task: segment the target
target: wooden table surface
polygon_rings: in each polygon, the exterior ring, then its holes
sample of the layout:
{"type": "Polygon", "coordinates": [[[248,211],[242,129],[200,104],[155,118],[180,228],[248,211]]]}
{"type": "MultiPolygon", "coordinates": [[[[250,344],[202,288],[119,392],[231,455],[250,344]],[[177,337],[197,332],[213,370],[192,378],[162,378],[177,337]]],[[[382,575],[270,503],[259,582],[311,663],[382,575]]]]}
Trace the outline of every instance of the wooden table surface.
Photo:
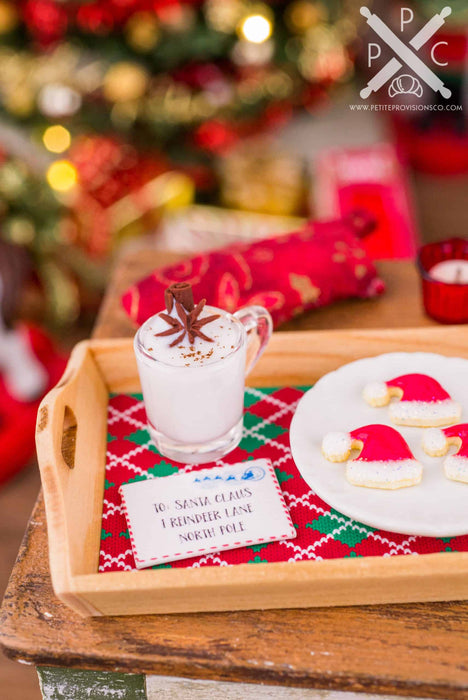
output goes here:
{"type": "MultiPolygon", "coordinates": [[[[245,612],[105,618],[80,618],[54,597],[49,578],[46,529],[43,500],[40,496],[31,517],[7,591],[2,609],[0,641],[9,657],[35,664],[220,680],[373,692],[423,697],[459,699],[468,697],[468,603],[461,602],[319,609],[252,611],[245,612]]],[[[422,315],[416,273],[409,263],[384,263],[379,267],[388,284],[387,296],[374,301],[351,302],[312,314],[289,325],[301,328],[412,326],[432,323],[422,315]]],[[[118,304],[119,295],[126,286],[168,258],[151,252],[141,252],[121,261],[102,308],[95,333],[95,337],[128,335],[134,331],[118,304]]]]}

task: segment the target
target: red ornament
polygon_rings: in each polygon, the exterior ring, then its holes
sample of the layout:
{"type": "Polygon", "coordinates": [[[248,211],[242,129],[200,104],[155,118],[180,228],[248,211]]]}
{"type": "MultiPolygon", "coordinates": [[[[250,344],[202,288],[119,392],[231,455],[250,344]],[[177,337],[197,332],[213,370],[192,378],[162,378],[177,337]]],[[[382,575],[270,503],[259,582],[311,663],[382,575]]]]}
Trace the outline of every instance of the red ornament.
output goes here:
{"type": "Polygon", "coordinates": [[[46,47],[60,40],[64,35],[68,26],[68,19],[66,11],[63,5],[57,3],[52,0],[27,0],[24,9],[24,20],[29,30],[36,38],[41,45],[46,47]]]}
{"type": "Polygon", "coordinates": [[[267,128],[275,129],[284,126],[289,122],[293,115],[293,108],[291,104],[285,101],[277,101],[279,102],[274,102],[266,107],[264,119],[267,128]]]}
{"type": "Polygon", "coordinates": [[[96,34],[107,34],[114,28],[114,20],[112,10],[108,8],[101,2],[82,5],[78,8],[76,19],[77,23],[84,31],[96,34]]]}
{"type": "Polygon", "coordinates": [[[78,170],[80,181],[80,190],[75,200],[73,208],[79,221],[80,234],[78,243],[90,256],[101,257],[107,254],[112,244],[111,240],[117,224],[109,210],[110,206],[131,194],[138,210],[139,205],[138,196],[145,184],[169,169],[166,161],[157,152],[144,155],[139,154],[135,148],[114,138],[88,135],[76,140],[70,152],[70,158],[78,170]]]}
{"type": "MultiPolygon", "coordinates": [[[[123,156],[124,147],[115,139],[108,137],[100,137],[84,136],[77,140],[70,152],[70,157],[77,168],[80,176],[80,181],[87,190],[94,189],[103,184],[108,178],[113,170],[120,166],[123,156]]],[[[133,154],[133,149],[129,147],[133,154]]]]}
{"type": "Polygon", "coordinates": [[[237,135],[233,127],[229,124],[220,120],[211,120],[202,124],[196,131],[194,135],[195,144],[200,148],[215,153],[223,153],[237,141],[237,135]]]}
{"type": "Polygon", "coordinates": [[[226,78],[222,70],[216,65],[212,63],[198,63],[187,65],[177,69],[172,76],[174,80],[182,82],[193,89],[204,89],[225,82],[226,78]]]}

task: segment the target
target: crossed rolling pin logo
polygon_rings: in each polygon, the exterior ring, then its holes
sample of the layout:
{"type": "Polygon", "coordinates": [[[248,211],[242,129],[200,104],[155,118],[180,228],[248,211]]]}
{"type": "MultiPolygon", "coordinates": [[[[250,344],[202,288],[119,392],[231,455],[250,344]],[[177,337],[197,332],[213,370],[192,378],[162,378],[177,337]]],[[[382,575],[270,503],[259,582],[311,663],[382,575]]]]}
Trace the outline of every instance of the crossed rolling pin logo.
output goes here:
{"type": "MultiPolygon", "coordinates": [[[[361,98],[366,99],[373,93],[377,91],[403,68],[403,63],[414,72],[417,76],[406,74],[399,75],[391,82],[388,95],[393,96],[399,93],[411,93],[421,98],[423,92],[423,87],[418,77],[435,92],[439,92],[447,100],[451,95],[451,91],[445,86],[443,82],[421,59],[417,53],[436,33],[445,22],[445,18],[451,14],[451,7],[445,7],[425,24],[409,42],[409,46],[402,41],[377,15],[372,13],[369,8],[364,6],[360,8],[360,12],[366,19],[368,24],[383,42],[391,48],[395,56],[387,62],[360,92],[361,98]]],[[[381,55],[381,48],[379,44],[371,42],[368,46],[368,67],[371,67],[373,61],[381,55]]],[[[401,30],[413,20],[414,14],[410,8],[401,8],[401,18],[400,22],[401,30]]],[[[440,41],[432,46],[430,57],[434,63],[440,66],[446,66],[447,62],[440,62],[436,57],[437,46],[448,42],[440,41]]]]}

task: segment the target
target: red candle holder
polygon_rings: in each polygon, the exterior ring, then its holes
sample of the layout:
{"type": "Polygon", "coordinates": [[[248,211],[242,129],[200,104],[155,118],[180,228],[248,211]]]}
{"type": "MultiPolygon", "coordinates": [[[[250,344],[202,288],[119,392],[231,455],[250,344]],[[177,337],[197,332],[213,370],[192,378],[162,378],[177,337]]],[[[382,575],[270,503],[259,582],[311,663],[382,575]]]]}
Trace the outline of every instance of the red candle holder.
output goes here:
{"type": "Polygon", "coordinates": [[[423,302],[427,314],[439,322],[445,324],[468,323],[468,283],[465,276],[468,265],[468,239],[458,238],[453,238],[443,241],[425,245],[420,249],[417,262],[422,279],[423,302]],[[450,279],[452,272],[452,266],[448,263],[443,271],[439,263],[453,261],[453,279],[450,279]],[[456,261],[467,261],[459,265],[457,270],[456,261]]]}

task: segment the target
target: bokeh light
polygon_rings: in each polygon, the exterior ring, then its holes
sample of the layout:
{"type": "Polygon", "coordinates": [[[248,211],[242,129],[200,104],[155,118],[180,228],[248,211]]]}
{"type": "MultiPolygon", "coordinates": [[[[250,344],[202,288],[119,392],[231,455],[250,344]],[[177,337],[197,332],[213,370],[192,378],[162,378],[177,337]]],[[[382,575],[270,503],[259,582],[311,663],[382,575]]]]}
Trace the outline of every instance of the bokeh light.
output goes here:
{"type": "Polygon", "coordinates": [[[65,192],[70,190],[77,184],[78,178],[77,170],[73,164],[66,160],[59,160],[50,165],[47,171],[47,180],[52,189],[61,192],[65,192]]]}
{"type": "Polygon", "coordinates": [[[70,147],[71,141],[71,136],[69,131],[64,127],[60,125],[55,125],[47,128],[43,135],[43,141],[44,145],[50,152],[57,153],[62,153],[70,147]]]}
{"type": "Polygon", "coordinates": [[[268,40],[272,33],[272,23],[268,18],[261,14],[253,14],[246,17],[241,24],[241,35],[248,41],[258,44],[262,43],[268,40]]]}

